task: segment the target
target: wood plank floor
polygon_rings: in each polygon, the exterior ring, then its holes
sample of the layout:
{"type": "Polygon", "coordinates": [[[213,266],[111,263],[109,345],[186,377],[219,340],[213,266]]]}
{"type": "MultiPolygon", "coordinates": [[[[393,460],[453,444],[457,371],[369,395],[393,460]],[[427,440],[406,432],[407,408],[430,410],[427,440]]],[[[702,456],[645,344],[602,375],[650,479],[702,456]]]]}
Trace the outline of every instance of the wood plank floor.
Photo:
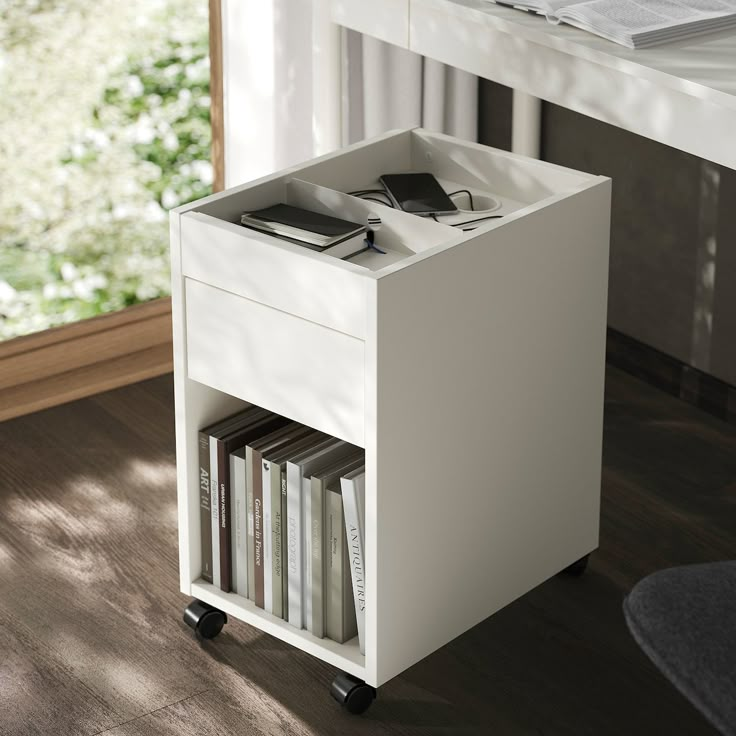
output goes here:
{"type": "Polygon", "coordinates": [[[219,639],[199,645],[180,619],[187,600],[177,592],[175,483],[172,382],[167,376],[0,424],[0,733],[4,736],[141,736],[326,734],[330,735],[497,734],[503,736],[713,734],[702,718],[653,668],[630,639],[622,619],[621,604],[625,592],[646,573],[670,565],[736,557],[736,430],[729,426],[612,368],[607,376],[601,545],[583,579],[552,579],[384,686],[374,707],[362,718],[347,717],[327,695],[333,669],[239,622],[230,622],[219,639]]]}

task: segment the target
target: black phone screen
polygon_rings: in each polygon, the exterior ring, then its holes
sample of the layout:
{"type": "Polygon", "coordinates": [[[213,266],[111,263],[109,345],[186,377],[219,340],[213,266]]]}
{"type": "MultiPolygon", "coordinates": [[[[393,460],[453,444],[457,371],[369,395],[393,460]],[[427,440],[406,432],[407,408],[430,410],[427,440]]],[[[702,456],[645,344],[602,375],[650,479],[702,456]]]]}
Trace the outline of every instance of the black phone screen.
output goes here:
{"type": "Polygon", "coordinates": [[[403,174],[389,174],[381,176],[380,179],[387,192],[397,207],[404,211],[415,214],[436,214],[458,212],[457,208],[434,176],[429,173],[405,173],[403,174]]]}

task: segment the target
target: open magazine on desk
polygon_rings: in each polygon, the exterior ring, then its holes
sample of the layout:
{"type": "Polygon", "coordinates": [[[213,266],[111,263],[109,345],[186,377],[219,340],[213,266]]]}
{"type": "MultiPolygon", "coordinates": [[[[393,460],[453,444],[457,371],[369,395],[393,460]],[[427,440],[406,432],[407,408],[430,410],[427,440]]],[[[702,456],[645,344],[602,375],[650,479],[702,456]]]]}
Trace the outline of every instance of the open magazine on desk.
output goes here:
{"type": "Polygon", "coordinates": [[[567,23],[633,49],[645,48],[706,33],[727,29],[736,29],[736,0],[493,0],[499,4],[533,12],[546,16],[551,23],[567,23]]]}

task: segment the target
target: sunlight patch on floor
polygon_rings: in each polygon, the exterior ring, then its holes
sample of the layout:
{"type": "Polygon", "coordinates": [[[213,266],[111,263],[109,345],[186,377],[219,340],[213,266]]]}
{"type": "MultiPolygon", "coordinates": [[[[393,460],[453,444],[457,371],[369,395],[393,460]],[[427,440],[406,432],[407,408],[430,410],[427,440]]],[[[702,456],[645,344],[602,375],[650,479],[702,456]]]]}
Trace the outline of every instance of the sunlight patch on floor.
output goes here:
{"type": "Polygon", "coordinates": [[[145,487],[170,488],[174,487],[176,483],[176,467],[174,462],[166,464],[159,462],[151,462],[138,458],[132,458],[126,464],[124,472],[124,477],[133,484],[145,484],[145,487]]]}

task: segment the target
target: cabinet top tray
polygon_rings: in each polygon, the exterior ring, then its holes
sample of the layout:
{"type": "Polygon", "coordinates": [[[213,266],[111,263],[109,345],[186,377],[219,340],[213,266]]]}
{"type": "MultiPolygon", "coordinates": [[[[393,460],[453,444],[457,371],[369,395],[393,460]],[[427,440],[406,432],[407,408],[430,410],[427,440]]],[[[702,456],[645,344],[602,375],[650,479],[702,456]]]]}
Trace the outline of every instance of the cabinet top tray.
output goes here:
{"type": "Polygon", "coordinates": [[[603,184],[608,185],[607,179],[446,136],[414,129],[392,132],[327,155],[316,160],[209,197],[172,211],[172,218],[180,217],[182,275],[363,340],[368,335],[375,283],[416,267],[428,259],[456,248],[491,248],[499,255],[520,245],[519,227],[531,222],[537,247],[545,247],[548,230],[561,204],[603,184]],[[362,224],[377,216],[382,221],[375,237],[376,246],[387,253],[365,252],[347,261],[238,224],[243,213],[283,202],[362,224]],[[431,172],[464,211],[449,216],[419,217],[362,197],[356,193],[375,189],[382,174],[410,171],[431,172]]]}
{"type": "Polygon", "coordinates": [[[418,129],[391,132],[373,140],[357,144],[309,162],[211,196],[173,211],[176,215],[190,215],[216,233],[226,232],[252,242],[267,244],[291,254],[363,276],[379,278],[435,253],[508,223],[556,200],[599,182],[601,178],[481,145],[418,129]],[[388,256],[371,252],[343,261],[276,237],[245,228],[239,224],[242,213],[273,205],[283,202],[364,224],[372,217],[380,218],[380,227],[376,232],[376,243],[388,256]],[[424,170],[432,173],[449,193],[460,196],[458,214],[434,218],[418,217],[351,193],[378,189],[382,174],[424,170]]]}

